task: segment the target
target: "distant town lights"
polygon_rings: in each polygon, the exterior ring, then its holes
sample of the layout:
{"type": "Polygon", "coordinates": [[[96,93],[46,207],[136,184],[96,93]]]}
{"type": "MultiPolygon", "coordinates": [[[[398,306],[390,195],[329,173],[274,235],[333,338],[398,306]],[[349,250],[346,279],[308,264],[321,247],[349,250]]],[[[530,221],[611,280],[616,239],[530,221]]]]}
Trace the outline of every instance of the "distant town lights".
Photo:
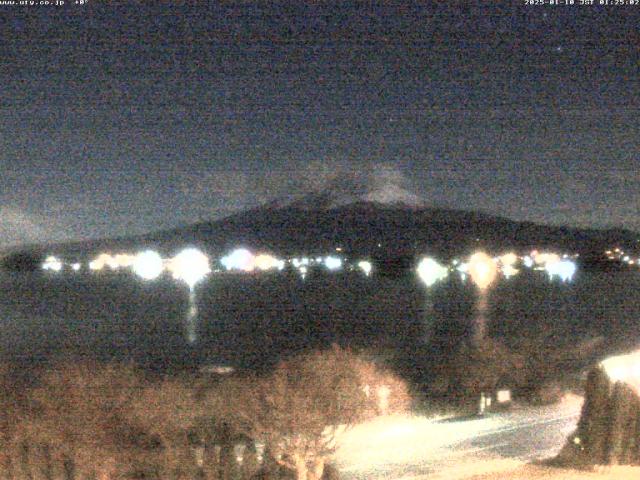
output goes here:
{"type": "Polygon", "coordinates": [[[371,262],[362,260],[364,261],[359,261],[357,265],[360,270],[363,271],[366,276],[370,275],[372,271],[372,266],[371,262]]]}
{"type": "Polygon", "coordinates": [[[136,255],[132,265],[133,272],[144,280],[153,280],[160,276],[163,270],[163,261],[160,255],[156,252],[152,250],[147,250],[136,255]]]}
{"type": "Polygon", "coordinates": [[[301,277],[304,280],[306,277],[308,270],[306,266],[300,266],[298,270],[299,270],[301,277]]]}
{"type": "Polygon", "coordinates": [[[42,266],[42,269],[56,272],[60,272],[63,266],[62,262],[56,257],[52,255],[46,258],[42,266]]]}
{"type": "Polygon", "coordinates": [[[519,273],[519,270],[514,267],[511,265],[504,265],[502,268],[502,272],[505,277],[507,279],[519,273]]]}
{"type": "Polygon", "coordinates": [[[562,282],[572,281],[576,271],[576,265],[573,261],[567,260],[563,260],[556,262],[548,263],[545,268],[551,280],[556,276],[560,278],[562,282]]]}
{"type": "Polygon", "coordinates": [[[114,268],[127,268],[132,267],[135,261],[135,256],[128,254],[120,253],[122,254],[116,254],[113,258],[112,262],[109,264],[114,268]]]}
{"type": "Polygon", "coordinates": [[[91,261],[90,260],[89,266],[90,270],[94,271],[98,271],[102,270],[107,263],[111,258],[111,255],[104,253],[100,253],[96,258],[91,261]]]}
{"type": "Polygon", "coordinates": [[[266,254],[260,254],[255,257],[254,264],[257,269],[264,271],[273,269],[280,268],[282,262],[273,256],[266,254]]]}
{"type": "Polygon", "coordinates": [[[432,258],[428,257],[423,259],[422,259],[417,268],[418,275],[422,281],[427,287],[431,287],[437,282],[444,279],[448,276],[448,269],[440,264],[432,258]]]}
{"type": "Polygon", "coordinates": [[[509,252],[499,257],[499,259],[500,263],[504,266],[509,266],[513,265],[518,261],[518,257],[515,253],[511,252],[509,252]]]}
{"type": "Polygon", "coordinates": [[[324,258],[324,264],[327,269],[331,271],[333,271],[338,270],[342,268],[342,259],[339,258],[334,256],[328,256],[324,258]]]}
{"type": "Polygon", "coordinates": [[[168,268],[171,273],[173,278],[184,282],[188,285],[190,290],[194,288],[196,284],[209,274],[211,270],[208,256],[196,248],[186,248],[170,260],[168,268]]]}
{"type": "Polygon", "coordinates": [[[248,272],[255,270],[255,257],[248,249],[240,248],[233,251],[228,255],[224,257],[220,260],[223,266],[228,270],[238,270],[248,272]]]}
{"type": "Polygon", "coordinates": [[[545,253],[540,253],[535,256],[534,260],[536,264],[545,266],[545,265],[559,262],[561,259],[559,255],[554,253],[544,252],[545,253]]]}
{"type": "Polygon", "coordinates": [[[497,266],[494,260],[485,253],[483,252],[478,252],[469,257],[469,263],[468,272],[474,282],[480,290],[484,290],[488,288],[495,279],[497,274],[497,266]]]}

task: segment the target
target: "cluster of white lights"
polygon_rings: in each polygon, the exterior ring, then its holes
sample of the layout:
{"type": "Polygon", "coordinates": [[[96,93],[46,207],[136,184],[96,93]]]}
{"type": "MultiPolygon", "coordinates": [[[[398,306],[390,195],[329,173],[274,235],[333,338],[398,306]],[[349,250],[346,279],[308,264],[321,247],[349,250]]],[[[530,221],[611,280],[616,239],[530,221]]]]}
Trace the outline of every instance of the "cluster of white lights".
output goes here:
{"type": "MultiPolygon", "coordinates": [[[[312,263],[310,259],[306,257],[301,257],[303,258],[293,258],[291,261],[291,265],[292,263],[293,267],[298,269],[303,266],[308,266],[312,263]]],[[[322,258],[318,261],[318,263],[322,263],[322,258]]]]}
{"type": "Polygon", "coordinates": [[[229,254],[221,258],[220,262],[227,271],[231,271],[252,272],[256,270],[263,271],[276,270],[283,270],[285,265],[284,261],[269,254],[262,253],[255,256],[249,249],[239,248],[234,250],[229,254]]]}
{"type": "Polygon", "coordinates": [[[518,255],[512,252],[504,254],[497,259],[502,273],[507,279],[519,273],[519,270],[515,266],[519,259],[518,255]]]}
{"type": "Polygon", "coordinates": [[[335,271],[343,268],[343,260],[337,256],[330,255],[325,257],[317,257],[313,258],[307,257],[295,257],[290,260],[291,265],[296,269],[297,269],[302,279],[305,279],[311,267],[316,266],[323,266],[330,271],[335,271]]]}
{"type": "MultiPolygon", "coordinates": [[[[559,278],[564,282],[571,281],[576,271],[576,265],[567,254],[561,256],[555,253],[534,251],[522,257],[512,252],[492,258],[481,252],[473,255],[464,261],[453,259],[451,267],[460,273],[463,280],[469,275],[480,288],[485,288],[494,281],[496,271],[501,272],[506,279],[520,272],[518,265],[548,272],[550,278],[559,278]]],[[[290,263],[304,279],[312,267],[321,266],[330,271],[342,270],[345,266],[344,258],[334,255],[311,257],[296,257],[286,261],[266,253],[255,254],[245,248],[237,248],[219,260],[227,271],[251,272],[276,270],[281,271],[285,268],[286,263],[290,263]]],[[[181,262],[178,257],[163,260],[157,252],[147,250],[136,255],[125,253],[112,254],[103,252],[88,263],[90,271],[130,269],[143,279],[151,280],[160,276],[165,270],[171,272],[175,278],[184,276],[177,264],[181,262]]],[[[447,277],[450,269],[431,258],[424,258],[417,267],[417,272],[423,282],[429,286],[447,277]]],[[[371,275],[373,268],[372,263],[366,259],[347,265],[350,270],[358,269],[367,276],[371,275]]],[[[63,262],[53,256],[49,256],[42,265],[43,269],[59,272],[64,268],[63,262]]],[[[195,263],[195,249],[186,249],[193,258],[184,260],[188,263],[195,263]]],[[[79,263],[74,263],[69,265],[73,271],[78,272],[83,266],[79,263]]],[[[623,256],[624,251],[617,249],[606,254],[623,256]]],[[[211,272],[207,259],[207,267],[203,269],[207,274],[211,272]]],[[[193,284],[192,280],[184,280],[188,283],[193,284]]],[[[200,257],[200,264],[205,264],[200,257]]]]}
{"type": "Polygon", "coordinates": [[[554,253],[542,252],[537,254],[533,256],[534,263],[538,268],[542,270],[546,270],[547,265],[549,265],[560,262],[561,258],[559,254],[554,253]]]}
{"type": "MultiPolygon", "coordinates": [[[[89,270],[98,271],[108,268],[112,270],[123,268],[130,268],[143,279],[154,279],[161,275],[164,270],[172,272],[175,268],[176,258],[163,260],[159,254],[149,249],[136,255],[122,254],[112,255],[108,253],[102,253],[89,262],[89,270]]],[[[255,254],[245,248],[237,248],[221,258],[220,262],[227,271],[251,272],[276,270],[281,271],[285,268],[286,261],[266,253],[255,254]]],[[[344,265],[343,259],[334,255],[312,258],[306,257],[294,258],[289,261],[304,277],[312,266],[321,265],[331,272],[342,269],[344,265]]],[[[357,267],[369,276],[372,270],[371,262],[363,260],[357,263],[357,267]]]]}
{"type": "Polygon", "coordinates": [[[134,273],[144,280],[153,280],[159,277],[162,273],[164,269],[163,258],[156,252],[151,250],[147,250],[136,255],[131,266],[134,273]]]}
{"type": "Polygon", "coordinates": [[[199,250],[194,248],[186,248],[167,262],[167,269],[171,274],[174,279],[185,282],[191,291],[196,284],[208,275],[211,271],[208,256],[199,250]]]}
{"type": "MultiPolygon", "coordinates": [[[[45,259],[41,266],[43,270],[50,271],[58,273],[64,270],[65,264],[62,260],[57,257],[53,255],[48,255],[45,259]]],[[[81,271],[82,264],[78,262],[70,264],[70,268],[75,272],[81,271]]]]}
{"type": "Polygon", "coordinates": [[[343,267],[343,262],[341,258],[334,256],[328,256],[324,258],[324,262],[323,262],[325,266],[328,270],[333,271],[339,270],[343,267]]]}
{"type": "Polygon", "coordinates": [[[364,260],[358,262],[357,266],[366,276],[370,276],[373,268],[371,262],[364,260]]]}
{"type": "Polygon", "coordinates": [[[419,277],[426,286],[430,287],[439,281],[445,279],[448,275],[448,269],[432,258],[427,257],[421,260],[417,268],[417,272],[419,277]]]}
{"type": "Polygon", "coordinates": [[[577,268],[576,263],[571,259],[569,254],[560,255],[556,253],[548,252],[540,252],[534,249],[530,254],[523,257],[523,266],[537,270],[546,271],[550,279],[558,278],[563,282],[568,282],[572,280],[576,272],[577,268]]]}
{"type": "Polygon", "coordinates": [[[107,267],[112,270],[115,270],[123,268],[133,268],[134,264],[136,261],[136,256],[131,254],[121,253],[114,255],[107,253],[101,253],[88,264],[91,271],[99,271],[107,267]]]}
{"type": "Polygon", "coordinates": [[[234,250],[229,254],[221,259],[220,261],[227,271],[236,270],[250,272],[254,270],[255,266],[255,256],[248,250],[244,248],[239,248],[234,250]]]}
{"type": "MultiPolygon", "coordinates": [[[[311,267],[318,266],[324,266],[327,270],[332,271],[342,270],[344,263],[343,258],[333,255],[327,255],[329,256],[312,258],[308,257],[296,257],[289,260],[290,264],[296,269],[297,269],[303,279],[305,279],[311,267]]],[[[368,276],[371,272],[372,268],[370,262],[364,261],[360,261],[357,266],[360,269],[368,276]]]]}
{"type": "Polygon", "coordinates": [[[62,270],[63,264],[60,259],[54,256],[48,256],[42,265],[42,269],[55,272],[59,272],[62,270]]]}
{"type": "Polygon", "coordinates": [[[310,266],[318,263],[322,263],[322,258],[311,259],[307,257],[296,257],[289,260],[291,265],[297,270],[303,280],[305,280],[310,266]]]}
{"type": "Polygon", "coordinates": [[[500,272],[507,279],[520,273],[520,267],[538,270],[547,272],[551,279],[558,277],[564,282],[571,281],[576,273],[577,267],[574,259],[578,255],[560,254],[549,252],[541,252],[534,250],[528,254],[521,256],[513,252],[509,252],[492,258],[481,252],[473,255],[465,261],[454,259],[451,264],[453,269],[457,270],[464,281],[469,275],[479,288],[485,288],[493,282],[496,272],[500,272]]]}
{"type": "MultiPolygon", "coordinates": [[[[270,254],[264,253],[255,254],[245,248],[237,248],[220,259],[220,263],[228,271],[252,272],[259,271],[282,271],[288,262],[304,276],[314,267],[322,267],[330,271],[342,270],[347,265],[342,257],[335,255],[308,257],[298,257],[287,260],[280,259],[270,254]]],[[[144,279],[151,280],[157,278],[165,271],[171,271],[175,269],[175,258],[164,259],[156,252],[152,250],[146,250],[137,254],[101,252],[89,261],[87,265],[90,271],[97,272],[107,269],[113,271],[128,269],[144,279]]],[[[370,276],[373,270],[373,264],[367,260],[361,260],[348,265],[350,270],[357,269],[363,272],[366,276],[370,276]]],[[[42,265],[42,269],[60,271],[64,268],[64,263],[55,257],[49,256],[42,265]]],[[[69,265],[75,273],[82,269],[82,263],[74,263],[69,265]]],[[[335,251],[342,251],[339,246],[335,251]]]]}
{"type": "Polygon", "coordinates": [[[304,280],[306,277],[308,270],[307,266],[302,265],[302,266],[299,267],[298,270],[300,274],[302,279],[304,280]]]}
{"type": "Polygon", "coordinates": [[[576,264],[570,260],[565,259],[547,264],[545,268],[550,278],[558,277],[563,282],[567,282],[572,280],[575,274],[576,270],[576,264]]]}
{"type": "Polygon", "coordinates": [[[609,260],[616,260],[620,261],[629,265],[640,265],[640,258],[635,258],[630,255],[621,249],[617,247],[612,250],[607,250],[605,253],[609,260]]]}
{"type": "MultiPolygon", "coordinates": [[[[146,250],[134,255],[123,253],[112,255],[108,253],[101,253],[89,263],[89,269],[93,271],[100,271],[107,267],[112,270],[123,269],[129,269],[143,280],[151,281],[158,278],[166,271],[170,272],[174,279],[184,281],[190,289],[210,272],[209,259],[204,253],[194,248],[187,248],[172,258],[165,259],[157,252],[153,250],[146,250]]],[[[77,263],[72,265],[74,271],[80,270],[81,265],[77,263]]]]}
{"type": "Polygon", "coordinates": [[[280,271],[284,269],[285,265],[284,261],[273,256],[268,254],[260,254],[255,257],[255,266],[258,270],[263,271],[267,271],[276,269],[280,271]]]}

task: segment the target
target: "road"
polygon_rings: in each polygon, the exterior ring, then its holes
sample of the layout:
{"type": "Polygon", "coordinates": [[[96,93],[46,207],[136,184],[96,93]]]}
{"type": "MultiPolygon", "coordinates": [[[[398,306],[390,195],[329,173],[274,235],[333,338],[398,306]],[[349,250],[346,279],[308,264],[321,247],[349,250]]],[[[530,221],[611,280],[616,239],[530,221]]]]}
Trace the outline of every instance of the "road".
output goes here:
{"type": "Polygon", "coordinates": [[[419,417],[384,417],[357,427],[345,433],[335,459],[344,477],[353,480],[393,479],[461,478],[484,469],[498,468],[505,464],[513,465],[539,459],[551,457],[557,453],[577,425],[583,398],[571,395],[558,404],[544,407],[527,407],[501,413],[492,413],[480,418],[457,419],[449,418],[436,420],[419,417]]]}

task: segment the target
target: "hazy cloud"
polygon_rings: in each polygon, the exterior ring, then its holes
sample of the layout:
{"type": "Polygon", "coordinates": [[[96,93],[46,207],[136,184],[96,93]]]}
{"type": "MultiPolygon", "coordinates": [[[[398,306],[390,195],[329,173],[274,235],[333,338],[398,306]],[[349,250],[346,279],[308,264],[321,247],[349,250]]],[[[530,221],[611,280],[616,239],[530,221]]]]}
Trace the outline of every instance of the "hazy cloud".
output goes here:
{"type": "Polygon", "coordinates": [[[273,169],[262,171],[218,170],[196,174],[190,173],[183,176],[178,188],[181,193],[196,202],[209,206],[214,214],[225,214],[239,209],[274,201],[285,204],[310,194],[329,191],[338,203],[360,199],[385,203],[395,203],[400,202],[412,205],[424,205],[424,200],[414,191],[410,180],[400,167],[392,162],[384,163],[369,163],[365,162],[349,163],[332,160],[330,161],[315,161],[301,167],[289,169],[273,169]]]}
{"type": "Polygon", "coordinates": [[[40,242],[45,238],[49,238],[50,234],[50,229],[46,227],[46,221],[33,214],[31,214],[17,208],[5,205],[0,207],[0,247],[4,247],[13,245],[40,242]]]}

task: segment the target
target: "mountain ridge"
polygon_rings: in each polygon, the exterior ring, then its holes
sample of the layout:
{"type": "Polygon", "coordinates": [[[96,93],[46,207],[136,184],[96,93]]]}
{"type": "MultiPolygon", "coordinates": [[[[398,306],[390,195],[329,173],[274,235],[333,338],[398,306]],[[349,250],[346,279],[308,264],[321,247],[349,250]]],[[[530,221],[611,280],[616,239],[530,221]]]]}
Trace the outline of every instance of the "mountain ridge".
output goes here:
{"type": "Polygon", "coordinates": [[[349,203],[336,203],[335,198],[326,192],[293,200],[284,205],[274,202],[236,213],[218,220],[210,220],[129,237],[109,238],[43,245],[24,246],[11,250],[49,252],[79,256],[91,255],[100,250],[128,251],[152,247],[169,254],[186,245],[196,245],[216,255],[241,246],[257,250],[266,250],[282,255],[313,254],[325,254],[339,248],[349,256],[405,256],[428,254],[450,257],[481,248],[491,251],[514,249],[521,251],[531,248],[552,248],[558,250],[582,253],[602,252],[612,246],[635,247],[640,237],[638,233],[623,229],[588,229],[564,226],[555,226],[512,220],[501,216],[479,211],[469,211],[429,206],[419,207],[396,202],[376,202],[358,198],[349,203]]]}

